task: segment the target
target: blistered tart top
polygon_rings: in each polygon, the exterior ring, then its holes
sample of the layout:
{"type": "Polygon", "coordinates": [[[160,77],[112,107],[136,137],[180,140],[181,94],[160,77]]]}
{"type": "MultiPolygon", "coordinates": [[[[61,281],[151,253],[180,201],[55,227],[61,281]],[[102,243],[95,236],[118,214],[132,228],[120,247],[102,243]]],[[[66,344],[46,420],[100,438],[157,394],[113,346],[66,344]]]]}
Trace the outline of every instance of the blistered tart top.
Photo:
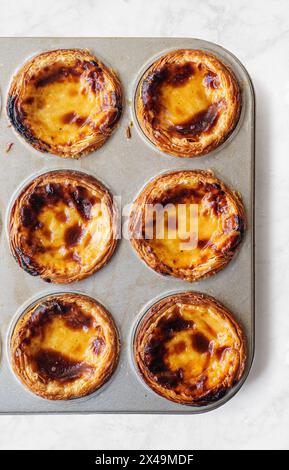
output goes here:
{"type": "Polygon", "coordinates": [[[239,118],[241,98],[238,83],[231,70],[217,58],[208,52],[197,50],[176,50],[163,56],[151,65],[142,78],[137,91],[136,100],[136,112],[139,123],[146,136],[163,152],[180,157],[192,157],[208,153],[220,145],[233,130],[239,118]]]}
{"type": "Polygon", "coordinates": [[[130,234],[131,242],[138,254],[148,266],[160,273],[178,277],[191,282],[212,275],[224,267],[231,259],[242,238],[245,225],[244,209],[239,195],[228,188],[223,182],[216,178],[211,171],[190,170],[172,172],[160,175],[149,183],[143,190],[133,204],[130,219],[130,234]]]}
{"type": "Polygon", "coordinates": [[[245,342],[241,328],[228,310],[213,298],[199,293],[189,292],[170,296],[156,303],[147,313],[142,320],[137,330],[134,345],[135,360],[141,375],[145,381],[155,392],[164,397],[175,402],[191,405],[205,405],[222,398],[233,385],[240,380],[244,370],[246,358],[245,347],[245,342]]]}
{"type": "Polygon", "coordinates": [[[9,236],[12,253],[21,267],[30,274],[34,276],[40,275],[45,281],[59,283],[69,283],[86,277],[102,267],[109,260],[116,246],[116,213],[112,198],[108,190],[97,180],[93,177],[80,172],[68,170],[56,170],[44,174],[37,177],[24,188],[16,198],[11,210],[9,218],[9,236]]]}
{"type": "Polygon", "coordinates": [[[111,375],[116,365],[119,352],[119,343],[117,331],[110,315],[98,302],[84,295],[67,293],[68,294],[55,294],[41,299],[28,309],[18,321],[13,332],[11,340],[11,358],[13,370],[25,386],[34,393],[44,398],[55,400],[66,400],[83,396],[93,392],[106,382],[111,375]]]}
{"type": "Polygon", "coordinates": [[[71,49],[63,49],[42,53],[34,57],[23,66],[13,79],[8,95],[7,108],[8,117],[16,131],[30,144],[38,150],[66,157],[76,158],[96,150],[105,142],[120,117],[122,105],[121,88],[118,79],[113,71],[109,69],[87,50],[71,49]]]}

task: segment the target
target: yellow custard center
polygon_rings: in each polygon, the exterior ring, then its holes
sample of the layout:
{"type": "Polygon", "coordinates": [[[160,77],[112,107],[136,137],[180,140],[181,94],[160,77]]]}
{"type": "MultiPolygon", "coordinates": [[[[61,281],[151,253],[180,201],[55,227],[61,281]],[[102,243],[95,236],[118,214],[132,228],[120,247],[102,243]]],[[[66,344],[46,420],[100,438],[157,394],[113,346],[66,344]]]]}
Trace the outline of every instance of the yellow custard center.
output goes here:
{"type": "Polygon", "coordinates": [[[215,254],[212,246],[216,239],[222,232],[222,218],[216,215],[208,208],[206,204],[196,204],[192,203],[184,204],[168,205],[168,209],[163,212],[164,216],[163,221],[160,217],[159,223],[155,223],[155,233],[154,238],[147,241],[160,261],[173,268],[188,268],[206,261],[215,254]]]}
{"type": "Polygon", "coordinates": [[[195,115],[207,109],[212,102],[215,93],[211,89],[204,86],[203,81],[204,77],[202,73],[196,72],[184,85],[180,85],[176,87],[170,84],[164,84],[160,89],[160,101],[162,105],[160,114],[159,115],[159,120],[163,123],[170,125],[177,125],[189,120],[195,115]]]}
{"type": "Polygon", "coordinates": [[[101,203],[97,203],[92,208],[89,220],[83,220],[74,206],[68,206],[60,200],[56,205],[44,207],[38,217],[41,226],[32,233],[33,244],[42,247],[35,255],[35,260],[41,266],[56,271],[71,273],[95,264],[101,259],[111,238],[111,222],[109,210],[105,204],[101,203]]]}
{"type": "Polygon", "coordinates": [[[71,145],[86,138],[99,128],[107,115],[107,110],[104,109],[103,97],[101,93],[93,91],[85,77],[68,75],[65,80],[49,82],[43,86],[37,86],[35,82],[30,81],[25,90],[25,96],[23,104],[23,109],[26,115],[26,121],[37,138],[49,144],[58,145],[71,145]]]}

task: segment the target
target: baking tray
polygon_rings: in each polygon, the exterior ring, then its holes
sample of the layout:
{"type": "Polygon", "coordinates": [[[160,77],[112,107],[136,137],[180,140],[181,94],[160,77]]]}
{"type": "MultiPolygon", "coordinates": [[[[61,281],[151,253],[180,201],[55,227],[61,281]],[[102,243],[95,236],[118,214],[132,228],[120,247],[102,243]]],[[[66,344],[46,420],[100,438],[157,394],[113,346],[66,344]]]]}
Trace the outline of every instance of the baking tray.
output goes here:
{"type": "MultiPolygon", "coordinates": [[[[199,39],[163,38],[0,38],[0,86],[2,101],[0,124],[0,214],[1,220],[0,257],[0,323],[2,348],[0,366],[0,413],[82,413],[105,412],[169,413],[192,414],[211,410],[227,402],[242,386],[251,366],[254,350],[254,92],[249,76],[242,64],[229,52],[217,45],[199,39]],[[237,255],[223,271],[208,279],[191,284],[178,279],[160,276],[138,259],[128,240],[122,238],[115,253],[107,266],[89,278],[72,285],[60,287],[46,284],[41,279],[32,277],[19,268],[9,252],[5,229],[5,214],[13,193],[23,180],[37,173],[55,169],[66,168],[85,171],[93,174],[107,185],[115,195],[120,195],[123,207],[132,202],[136,195],[148,180],[164,171],[179,169],[210,169],[227,184],[241,193],[246,209],[248,226],[245,238],[237,255]],[[206,406],[192,407],[173,403],[160,397],[145,386],[135,370],[131,354],[132,335],[137,322],[149,307],[158,299],[175,291],[197,290],[212,295],[231,309],[244,328],[247,338],[248,358],[244,377],[227,395],[217,402],[206,406]],[[108,65],[117,71],[122,83],[125,98],[123,115],[118,128],[101,149],[79,160],[62,159],[56,156],[41,154],[22,142],[8,125],[5,110],[6,95],[11,78],[17,69],[30,57],[43,51],[58,48],[88,48],[108,65]],[[121,354],[118,367],[109,383],[96,393],[83,399],[56,402],[43,399],[31,394],[18,382],[10,368],[7,347],[7,342],[12,324],[24,305],[43,295],[60,291],[79,291],[96,298],[107,307],[112,314],[120,331],[121,343],[121,354]],[[162,154],[149,144],[136,123],[133,110],[134,92],[139,79],[151,62],[164,53],[177,48],[199,48],[211,51],[218,56],[233,69],[241,86],[243,97],[243,110],[238,126],[228,141],[215,151],[206,156],[190,159],[182,159],[162,154]],[[134,122],[129,140],[125,135],[130,121],[134,122]],[[7,154],[6,146],[13,142],[13,146],[7,154]]],[[[122,222],[127,222],[127,210],[122,222]]]]}

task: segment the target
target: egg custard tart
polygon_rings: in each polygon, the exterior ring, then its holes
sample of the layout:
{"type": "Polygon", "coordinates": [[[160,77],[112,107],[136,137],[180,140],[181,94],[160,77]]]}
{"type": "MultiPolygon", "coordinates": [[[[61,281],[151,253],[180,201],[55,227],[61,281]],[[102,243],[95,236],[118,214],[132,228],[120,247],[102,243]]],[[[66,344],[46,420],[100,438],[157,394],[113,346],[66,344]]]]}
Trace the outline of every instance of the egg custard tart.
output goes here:
{"type": "Polygon", "coordinates": [[[232,258],[242,238],[245,227],[245,219],[244,208],[239,195],[231,190],[210,171],[192,170],[184,171],[180,170],[163,174],[150,181],[134,202],[131,210],[129,231],[132,245],[141,259],[150,267],[159,273],[174,276],[189,281],[195,281],[212,275],[224,267],[232,258]]]}
{"type": "Polygon", "coordinates": [[[41,299],[28,308],[24,314],[18,321],[13,331],[10,345],[12,368],[19,379],[30,391],[44,398],[52,400],[66,400],[81,397],[91,393],[103,385],[111,376],[116,366],[119,353],[119,343],[118,334],[113,319],[103,306],[93,299],[84,295],[71,293],[61,293],[48,296],[41,299]]]}
{"type": "Polygon", "coordinates": [[[87,50],[73,49],[61,49],[42,53],[34,57],[23,66],[13,79],[8,95],[7,108],[8,117],[15,130],[30,144],[39,151],[47,152],[64,157],[77,158],[98,149],[110,135],[120,116],[122,108],[122,96],[120,83],[115,73],[87,50]]]}
{"type": "Polygon", "coordinates": [[[206,154],[219,146],[230,134],[235,127],[239,117],[241,105],[241,96],[238,83],[232,71],[216,57],[210,53],[199,50],[175,50],[163,56],[153,63],[143,76],[137,89],[135,106],[138,121],[143,132],[158,149],[166,153],[179,157],[192,157],[206,154]]]}
{"type": "Polygon", "coordinates": [[[19,265],[30,274],[34,276],[40,275],[45,281],[57,283],[69,283],[87,277],[102,267],[113,254],[117,242],[116,238],[117,222],[115,206],[111,195],[105,186],[93,177],[81,172],[69,170],[54,170],[39,176],[25,186],[16,198],[9,214],[9,235],[11,251],[19,265]]]}
{"type": "Polygon", "coordinates": [[[175,402],[190,405],[205,405],[218,400],[224,396],[234,384],[238,382],[243,374],[246,360],[245,341],[241,328],[228,310],[213,298],[203,294],[192,292],[174,294],[165,298],[153,305],[141,321],[137,329],[134,342],[134,357],[140,374],[149,387],[163,397],[175,402]]]}

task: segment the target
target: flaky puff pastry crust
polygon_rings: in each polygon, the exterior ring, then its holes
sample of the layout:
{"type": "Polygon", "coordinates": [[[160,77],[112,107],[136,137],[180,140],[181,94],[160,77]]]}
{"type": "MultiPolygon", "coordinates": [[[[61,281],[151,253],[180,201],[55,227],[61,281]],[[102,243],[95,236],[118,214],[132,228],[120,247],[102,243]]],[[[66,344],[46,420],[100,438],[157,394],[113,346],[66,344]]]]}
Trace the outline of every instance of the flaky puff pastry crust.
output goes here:
{"type": "Polygon", "coordinates": [[[200,50],[189,50],[185,49],[170,52],[156,60],[145,73],[141,80],[137,90],[135,105],[137,118],[141,128],[150,141],[160,150],[171,155],[179,157],[192,157],[204,155],[218,147],[231,133],[238,122],[241,106],[241,95],[238,83],[232,71],[213,54],[200,50]]]}
{"type": "Polygon", "coordinates": [[[134,358],[140,374],[149,387],[164,398],[178,403],[196,406],[207,405],[221,399],[242,377],[246,362],[246,352],[245,339],[241,328],[230,312],[214,298],[200,293],[192,292],[186,292],[169,296],[154,304],[145,315],[138,326],[134,340],[134,358]]]}
{"type": "Polygon", "coordinates": [[[19,379],[31,392],[44,398],[52,400],[66,400],[82,397],[93,392],[103,385],[111,376],[117,364],[119,353],[119,338],[113,319],[106,309],[95,300],[85,295],[70,293],[63,293],[50,295],[35,302],[23,315],[17,322],[12,334],[10,346],[12,368],[19,379]]]}
{"type": "Polygon", "coordinates": [[[146,185],[132,205],[129,228],[130,238],[132,245],[141,259],[152,269],[161,274],[174,276],[191,282],[213,275],[227,265],[232,258],[243,237],[245,226],[245,217],[244,208],[239,194],[230,189],[210,171],[194,170],[180,170],[161,174],[146,185]]]}
{"type": "Polygon", "coordinates": [[[68,170],[54,170],[38,176],[24,187],[14,201],[9,216],[9,237],[11,252],[18,263],[25,271],[34,276],[41,276],[45,281],[65,284],[78,281],[94,273],[106,264],[114,252],[117,242],[117,212],[111,194],[105,186],[92,176],[78,171],[68,170]]]}
{"type": "Polygon", "coordinates": [[[21,137],[36,149],[42,152],[48,152],[63,157],[77,158],[87,154],[101,147],[108,138],[119,119],[122,108],[122,95],[120,83],[115,73],[87,50],[75,49],[60,49],[42,53],[34,57],[26,63],[14,77],[9,90],[7,104],[7,112],[10,122],[21,137]]]}

